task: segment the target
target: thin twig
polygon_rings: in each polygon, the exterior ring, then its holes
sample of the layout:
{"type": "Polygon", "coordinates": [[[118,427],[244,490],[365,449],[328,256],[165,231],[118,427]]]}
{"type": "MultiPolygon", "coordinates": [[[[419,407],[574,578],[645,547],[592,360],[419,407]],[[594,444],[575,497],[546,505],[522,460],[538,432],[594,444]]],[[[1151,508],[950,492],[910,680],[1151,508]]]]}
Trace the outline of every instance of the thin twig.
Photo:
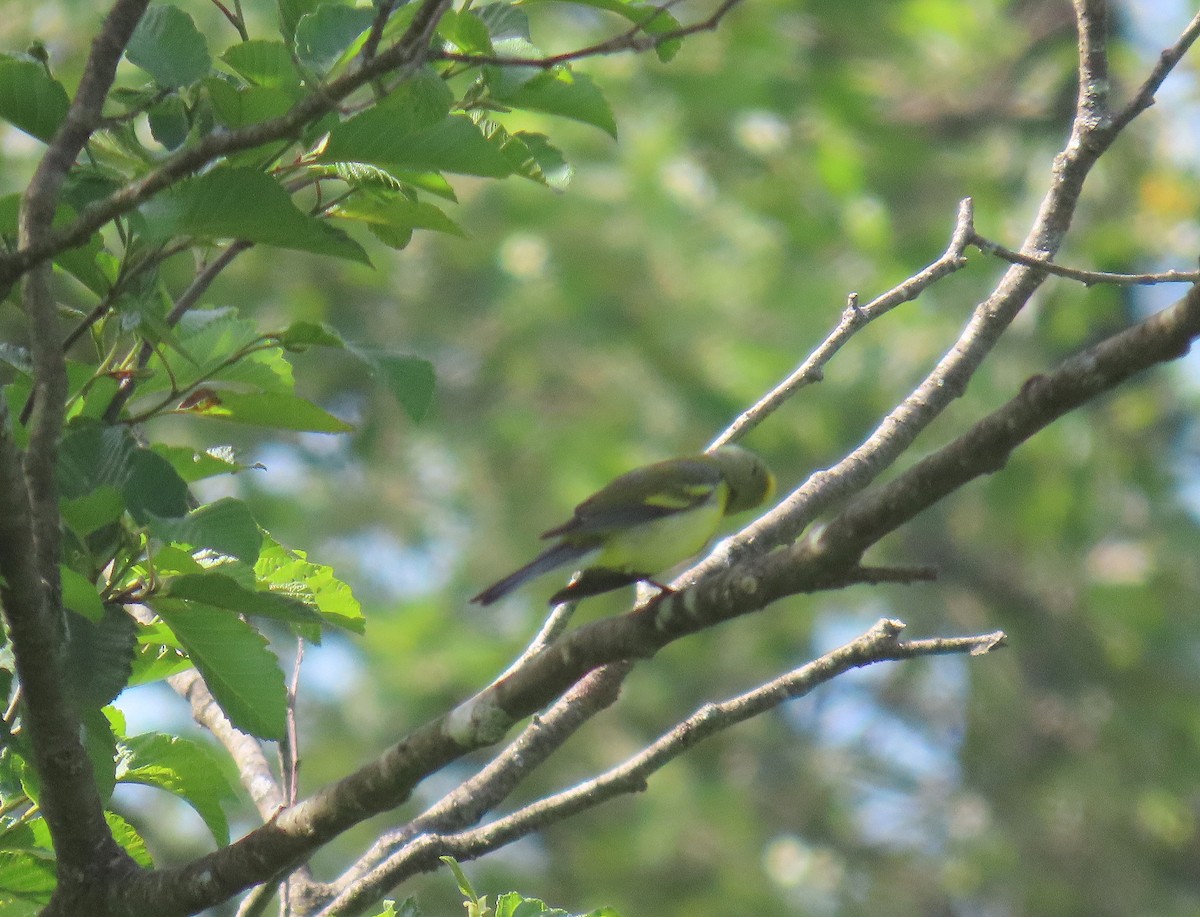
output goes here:
{"type": "Polygon", "coordinates": [[[972,201],[967,198],[960,202],[956,221],[949,246],[941,256],[924,269],[862,307],[858,304],[856,293],[851,295],[838,325],[829,335],[792,374],[751,408],[741,415],[708,446],[709,451],[740,439],[776,410],[802,387],[823,379],[823,368],[852,336],[872,321],[905,302],[915,299],[932,284],[966,265],[965,249],[974,235],[972,201]]]}
{"type": "Polygon", "coordinates": [[[650,776],[702,741],[804,695],[850,670],[882,662],[950,654],[983,655],[1004,645],[1005,636],[1001,631],[978,636],[907,641],[897,639],[904,626],[900,621],[883,619],[857,639],[809,663],[741,695],[716,703],[707,704],[679,723],[635,755],[607,771],[568,790],[549,796],[477,829],[451,834],[426,834],[366,875],[360,887],[364,894],[336,899],[325,912],[353,917],[372,901],[367,892],[377,897],[411,875],[435,867],[440,856],[450,854],[459,859],[474,858],[508,844],[539,829],[619,796],[645,790],[650,776]]]}
{"type": "MultiPolygon", "coordinates": [[[[469,65],[536,68],[546,70],[577,60],[631,51],[640,52],[656,49],[662,45],[701,32],[715,30],[721,22],[743,0],[724,0],[712,13],[703,20],[659,34],[647,34],[644,28],[658,13],[619,35],[585,47],[557,54],[529,57],[468,54],[440,49],[432,51],[430,58],[469,65]]],[[[675,2],[656,7],[659,12],[669,9],[675,2]]]]}
{"type": "Polygon", "coordinates": [[[1049,261],[1041,257],[1025,255],[973,233],[969,243],[986,253],[1008,262],[1042,270],[1054,275],[1081,282],[1086,286],[1103,284],[1116,285],[1149,285],[1167,283],[1200,283],[1200,271],[1185,271],[1173,270],[1162,272],[1132,274],[1085,270],[1068,267],[1049,261]]]}

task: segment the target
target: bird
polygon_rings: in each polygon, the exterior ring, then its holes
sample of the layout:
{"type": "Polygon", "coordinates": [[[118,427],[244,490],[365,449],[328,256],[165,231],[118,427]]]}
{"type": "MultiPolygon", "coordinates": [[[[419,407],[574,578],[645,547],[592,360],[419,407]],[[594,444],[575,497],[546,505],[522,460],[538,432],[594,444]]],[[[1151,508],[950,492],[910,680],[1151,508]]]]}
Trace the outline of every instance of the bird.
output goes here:
{"type": "Polygon", "coordinates": [[[636,582],[647,582],[668,591],[651,577],[700,552],[716,533],[725,517],[751,509],[764,503],[774,494],[775,478],[763,460],[752,451],[729,444],[706,453],[656,462],[623,474],[579,504],[568,521],[543,533],[541,538],[555,541],[532,561],[480,592],[470,601],[487,607],[533,578],[571,564],[580,572],[568,585],[551,596],[549,603],[555,605],[611,591],[636,582]]]}

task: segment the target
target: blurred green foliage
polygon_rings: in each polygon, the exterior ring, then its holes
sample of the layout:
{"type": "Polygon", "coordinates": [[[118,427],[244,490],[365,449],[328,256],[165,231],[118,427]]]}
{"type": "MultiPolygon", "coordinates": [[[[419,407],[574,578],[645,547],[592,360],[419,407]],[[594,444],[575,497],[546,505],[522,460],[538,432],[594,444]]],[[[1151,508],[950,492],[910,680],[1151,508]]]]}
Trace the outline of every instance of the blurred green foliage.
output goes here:
{"type": "MultiPolygon", "coordinates": [[[[1016,248],[1041,196],[1073,106],[1075,42],[1068,5],[1027,2],[748,0],[713,34],[692,38],[668,65],[650,55],[596,59],[581,66],[610,99],[619,140],[586,123],[555,128],[575,175],[563,195],[526,182],[461,181],[448,213],[468,239],[421,233],[399,254],[358,233],[375,268],[293,252],[251,251],[230,268],[205,297],[270,327],[325,321],[349,341],[379,343],[432,360],[438,379],[433,412],[415,425],[358,362],[334,350],[297,357],[300,393],[359,426],[353,437],[260,438],[252,430],[157,419],[154,438],[199,447],[228,442],[267,467],[232,479],[266,529],[354,585],[369,620],[364,638],[337,637],[312,654],[301,714],[304,789],[321,785],[494,677],[537,623],[549,584],[527,590],[492,614],[465,605],[466,596],[529,556],[537,535],[581,497],[629,466],[697,449],[804,357],[835,322],[849,290],[869,299],[943,251],[960,197],[974,198],[980,233],[1016,248]]],[[[1155,374],[1049,428],[990,479],[973,484],[887,541],[872,560],[937,565],[939,582],[796,599],[671,648],[633,674],[617,707],[590,725],[518,794],[517,804],[613,764],[701,703],[747,688],[861,631],[882,614],[902,618],[916,635],[1006,629],[1011,648],[981,660],[941,659],[859,672],[695,750],[653,779],[648,792],[576,818],[470,869],[479,889],[518,888],[579,911],[607,903],[625,915],[1193,915],[1199,912],[1200,593],[1195,362],[1155,374]]],[[[850,450],[937,360],[1004,265],[973,252],[970,267],[858,335],[826,374],[751,436],[787,487],[850,450]]],[[[1195,134],[1196,68],[1185,60],[1162,103],[1134,124],[1091,179],[1062,260],[1087,268],[1134,271],[1187,266],[1195,259],[1197,163],[1184,138],[1195,134]]],[[[1022,380],[1163,301],[1157,295],[1049,282],[960,399],[915,445],[914,460],[1017,391],[1022,380]]],[[[59,2],[7,9],[6,47],[40,39],[68,71],[100,14],[90,4],[59,2]]],[[[1133,6],[1115,14],[1114,91],[1124,97],[1183,23],[1157,21],[1148,45],[1133,6]]],[[[558,50],[601,34],[596,17],[529,5],[538,45],[558,50]]],[[[432,913],[457,910],[452,882],[443,874],[408,886],[432,913]]],[[[346,862],[383,822],[375,820],[317,858],[318,873],[346,862]]],[[[150,807],[129,815],[163,849],[178,842],[150,807]]],[[[231,31],[213,10],[190,10],[205,35],[231,31]]],[[[11,130],[0,132],[5,153],[21,152],[27,141],[11,130]]],[[[436,777],[415,802],[430,801],[451,784],[436,777]]],[[[617,600],[595,600],[584,614],[617,609],[617,600]]],[[[7,193],[23,185],[17,170],[0,178],[7,193]]]]}

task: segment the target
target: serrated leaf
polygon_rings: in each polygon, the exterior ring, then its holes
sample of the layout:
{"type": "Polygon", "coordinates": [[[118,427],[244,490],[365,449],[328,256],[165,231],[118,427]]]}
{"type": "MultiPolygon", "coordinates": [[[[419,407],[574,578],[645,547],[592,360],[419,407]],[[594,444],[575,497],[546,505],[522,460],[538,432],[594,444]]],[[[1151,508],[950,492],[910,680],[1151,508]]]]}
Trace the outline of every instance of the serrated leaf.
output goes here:
{"type": "Polygon", "coordinates": [[[125,55],[134,64],[149,73],[161,87],[176,89],[197,81],[209,72],[211,61],[205,38],[196,27],[190,15],[174,6],[154,4],[146,10],[126,48],[125,55]]]}
{"type": "Polygon", "coordinates": [[[106,802],[111,797],[115,784],[115,755],[116,737],[108,719],[99,707],[80,700],[80,718],[83,728],[81,739],[91,764],[96,787],[102,801],[106,802]]]}
{"type": "Polygon", "coordinates": [[[351,431],[355,428],[312,403],[295,395],[275,393],[247,394],[221,391],[209,393],[211,397],[187,411],[196,415],[263,427],[308,432],[338,433],[351,431]]]}
{"type": "Polygon", "coordinates": [[[120,605],[108,604],[103,607],[101,620],[94,622],[77,615],[67,615],[66,680],[80,707],[98,710],[113,701],[125,687],[130,676],[136,639],[137,624],[120,605]]]}
{"type": "Polygon", "coordinates": [[[442,211],[432,204],[412,200],[401,194],[388,194],[358,195],[343,202],[332,214],[338,217],[403,230],[424,229],[465,237],[463,230],[442,211]]]}
{"type": "Polygon", "coordinates": [[[260,40],[251,40],[233,45],[221,54],[220,59],[246,81],[258,87],[287,91],[290,95],[300,89],[300,77],[295,68],[291,54],[283,42],[260,40]]]}
{"type": "Polygon", "coordinates": [[[494,43],[499,40],[511,38],[521,38],[529,42],[531,36],[528,18],[524,11],[509,3],[494,3],[476,7],[473,11],[486,25],[494,43]]]}
{"type": "Polygon", "coordinates": [[[49,76],[42,64],[36,61],[2,54],[0,58],[0,117],[24,132],[44,142],[49,142],[66,116],[69,106],[68,96],[62,85],[49,76]]]}
{"type": "Polygon", "coordinates": [[[247,589],[231,577],[221,572],[209,571],[204,573],[183,575],[172,579],[168,585],[165,594],[171,597],[252,616],[257,615],[299,624],[320,622],[319,616],[303,602],[280,593],[247,589]]]}
{"type": "Polygon", "coordinates": [[[159,597],[150,603],[177,637],[222,709],[236,727],[260,738],[278,741],[284,736],[287,705],[287,694],[283,673],[275,656],[268,648],[267,640],[249,624],[225,610],[159,597]]]}
{"type": "Polygon", "coordinates": [[[297,56],[304,65],[320,73],[324,73],[334,66],[342,55],[358,36],[371,26],[374,18],[374,10],[368,7],[353,7],[335,3],[323,3],[313,11],[300,17],[295,30],[295,49],[297,56]]]}
{"type": "Polygon", "coordinates": [[[224,774],[220,763],[208,748],[197,742],[161,733],[147,733],[122,740],[118,745],[117,780],[122,783],[135,783],[164,790],[186,801],[202,818],[219,846],[229,843],[229,827],[221,804],[236,799],[236,794],[224,774]]]}
{"type": "Polygon", "coordinates": [[[426,360],[363,345],[355,345],[347,348],[366,364],[374,378],[384,383],[403,406],[412,420],[418,422],[424,418],[431,404],[435,385],[435,376],[433,365],[426,360]]]}
{"type": "Polygon", "coordinates": [[[490,177],[503,177],[512,173],[508,163],[485,139],[467,115],[446,115],[442,110],[435,121],[429,115],[449,106],[449,98],[426,95],[422,104],[409,97],[389,100],[334,127],[320,156],[324,162],[348,161],[369,162],[386,168],[395,167],[421,171],[453,172],[490,177]]]}
{"type": "Polygon", "coordinates": [[[262,583],[272,590],[305,602],[317,610],[328,623],[361,634],[366,628],[360,605],[349,587],[335,576],[331,567],[308,562],[305,552],[288,550],[267,537],[255,567],[255,574],[262,583]]]}
{"type": "Polygon", "coordinates": [[[185,545],[191,553],[204,549],[241,560],[247,564],[254,564],[262,544],[262,534],[249,508],[242,502],[234,498],[224,498],[191,511],[185,517],[177,519],[153,519],[150,525],[151,532],[162,540],[185,545]]]}
{"type": "MultiPolygon", "coordinates": [[[[187,486],[165,459],[136,445],[131,433],[124,427],[85,423],[71,429],[61,443],[59,453],[59,483],[61,497],[67,501],[78,501],[105,486],[115,489],[121,496],[123,504],[138,521],[144,523],[151,516],[181,516],[187,513],[187,486]]],[[[74,502],[71,508],[76,511],[96,510],[98,506],[74,502]]],[[[99,510],[108,511],[112,499],[107,493],[99,503],[99,510]]]]}
{"type": "Polygon", "coordinates": [[[337,162],[323,165],[319,164],[308,167],[307,171],[311,175],[338,179],[355,188],[368,187],[384,188],[399,190],[403,187],[403,183],[389,171],[373,164],[356,162],[337,162]]]}
{"type": "Polygon", "coordinates": [[[513,93],[499,96],[504,103],[514,108],[534,110],[565,117],[596,126],[616,139],[617,131],[611,108],[601,92],[588,75],[575,72],[564,66],[542,73],[526,82],[513,93]]]}
{"type": "Polygon", "coordinates": [[[145,221],[147,240],[163,241],[179,234],[205,239],[237,239],[332,256],[369,264],[365,251],[348,236],[299,210],[288,194],[274,179],[256,170],[244,168],[224,168],[181,183],[145,204],[141,211],[145,221]]]}
{"type": "Polygon", "coordinates": [[[42,854],[29,850],[0,849],[0,902],[6,914],[20,915],[26,913],[33,914],[49,901],[50,896],[57,884],[55,862],[49,851],[42,854]],[[26,911],[19,910],[26,905],[30,909],[26,911]]]}
{"type": "Polygon", "coordinates": [[[145,869],[152,869],[154,865],[153,860],[142,837],[135,828],[119,815],[110,811],[105,811],[105,819],[113,838],[137,864],[145,869]]]}

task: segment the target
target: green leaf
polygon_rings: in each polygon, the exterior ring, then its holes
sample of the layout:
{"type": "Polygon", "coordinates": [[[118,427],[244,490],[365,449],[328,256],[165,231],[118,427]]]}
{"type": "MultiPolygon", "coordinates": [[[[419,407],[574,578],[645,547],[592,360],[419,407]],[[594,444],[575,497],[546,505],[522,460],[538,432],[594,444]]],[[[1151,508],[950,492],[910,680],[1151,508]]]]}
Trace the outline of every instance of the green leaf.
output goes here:
{"type": "Polygon", "coordinates": [[[549,143],[544,134],[521,132],[511,134],[498,122],[488,119],[481,119],[478,124],[485,137],[500,149],[516,174],[557,190],[563,190],[572,178],[573,171],[558,149],[549,143]]]}
{"type": "Polygon", "coordinates": [[[367,195],[357,195],[344,201],[332,214],[337,217],[402,230],[425,229],[465,237],[461,228],[442,211],[432,204],[412,200],[400,193],[377,193],[367,195]]]}
{"type": "Polygon", "coordinates": [[[93,582],[68,566],[61,564],[59,565],[63,603],[65,607],[94,623],[100,622],[105,617],[105,606],[93,582]]]}
{"type": "Polygon", "coordinates": [[[229,843],[229,827],[221,804],[236,800],[236,794],[223,773],[221,763],[207,747],[197,742],[161,733],[146,733],[120,741],[118,745],[117,780],[122,783],[135,783],[164,790],[188,802],[202,818],[219,847],[229,843]]]}
{"type": "Polygon", "coordinates": [[[309,432],[339,433],[352,431],[354,427],[308,401],[295,395],[274,393],[248,394],[209,391],[209,399],[189,409],[188,413],[263,427],[309,432]]]}
{"type": "Polygon", "coordinates": [[[365,629],[365,623],[359,602],[355,599],[349,586],[335,577],[331,567],[308,562],[305,552],[288,550],[267,537],[255,567],[255,573],[259,580],[271,590],[304,602],[318,611],[327,623],[361,634],[365,629]]]}
{"type": "Polygon", "coordinates": [[[152,452],[138,447],[127,428],[86,422],[72,428],[62,441],[59,452],[59,483],[61,496],[68,504],[70,515],[83,527],[77,532],[93,531],[106,521],[114,508],[111,493],[95,496],[94,492],[105,487],[117,490],[124,505],[137,521],[144,524],[151,516],[181,516],[187,513],[187,486],[166,460],[152,452]]]}
{"type": "Polygon", "coordinates": [[[85,750],[92,765],[93,775],[101,799],[106,802],[111,797],[115,784],[115,755],[116,737],[109,720],[98,706],[83,706],[79,712],[83,728],[81,739],[85,750]]]}
{"type": "Polygon", "coordinates": [[[257,591],[245,588],[231,577],[220,572],[210,571],[202,573],[179,576],[170,581],[165,594],[173,598],[185,600],[246,615],[258,615],[294,623],[320,623],[320,617],[302,601],[285,595],[267,591],[257,591]]]}
{"type": "MultiPolygon", "coordinates": [[[[94,234],[81,246],[62,252],[55,256],[55,264],[64,269],[97,295],[104,296],[110,289],[113,283],[97,262],[105,252],[99,234],[94,234]]],[[[15,237],[17,233],[21,194],[0,195],[0,235],[15,237]]],[[[72,222],[76,217],[76,210],[62,203],[57,209],[52,224],[55,228],[60,228],[72,222]]],[[[6,89],[3,81],[3,64],[6,59],[0,56],[0,106],[6,89]]]]}
{"type": "Polygon", "coordinates": [[[211,60],[205,39],[196,27],[190,15],[174,6],[154,4],[147,9],[126,48],[125,55],[133,63],[150,74],[157,84],[165,88],[176,89],[197,81],[208,73],[211,67],[211,60]]]}
{"type": "Polygon", "coordinates": [[[25,914],[33,915],[47,903],[57,883],[55,861],[49,853],[41,854],[28,850],[0,849],[0,908],[4,914],[20,917],[25,914]]]}
{"type": "Polygon", "coordinates": [[[281,34],[288,44],[292,44],[298,22],[305,15],[315,10],[319,4],[321,0],[277,0],[277,5],[281,34]]]}
{"type": "Polygon", "coordinates": [[[254,124],[285,114],[294,104],[293,97],[283,89],[256,86],[236,87],[224,79],[212,78],[203,84],[211,102],[213,112],[219,122],[229,128],[234,129],[254,124]]]}
{"type": "Polygon", "coordinates": [[[154,519],[150,527],[153,534],[164,540],[185,545],[193,552],[203,549],[236,558],[247,564],[255,563],[262,545],[262,533],[248,507],[241,501],[234,498],[223,498],[193,510],[182,519],[154,519]]]}
{"type": "Polygon", "coordinates": [[[355,345],[347,348],[367,365],[373,377],[384,383],[403,406],[412,420],[417,423],[424,418],[431,404],[435,385],[435,374],[432,364],[424,359],[390,352],[362,345],[355,345]]]}
{"type": "Polygon", "coordinates": [[[152,137],[169,150],[176,149],[186,141],[190,125],[187,110],[182,100],[176,95],[170,95],[151,108],[147,114],[152,137]]]}
{"type": "Polygon", "coordinates": [[[119,815],[110,811],[105,811],[105,819],[113,837],[138,865],[146,869],[152,869],[154,865],[153,860],[142,837],[135,828],[119,815]]]}
{"type": "Polygon", "coordinates": [[[509,3],[493,3],[474,8],[474,13],[486,24],[493,43],[504,39],[519,38],[529,42],[531,38],[528,16],[524,11],[509,3]]]}
{"type": "Polygon", "coordinates": [[[282,672],[276,657],[268,648],[266,639],[248,623],[227,611],[157,596],[150,604],[171,629],[204,679],[221,708],[236,727],[259,738],[277,741],[284,736],[287,704],[287,693],[282,672]]]}
{"type": "MultiPolygon", "coordinates": [[[[616,13],[639,27],[641,31],[650,36],[660,36],[678,31],[682,24],[669,12],[661,6],[623,0],[556,0],[556,2],[563,2],[591,7],[616,13]]],[[[656,48],[656,53],[661,61],[668,62],[674,58],[683,43],[680,37],[661,42],[656,48]]],[[[523,0],[527,4],[541,2],[549,2],[549,0],[523,0]]]]}
{"type": "Polygon", "coordinates": [[[419,171],[444,171],[492,177],[505,177],[512,171],[507,162],[486,140],[467,115],[445,115],[451,101],[445,86],[438,80],[440,90],[432,88],[425,80],[408,84],[384,102],[334,127],[319,158],[325,162],[348,161],[372,163],[387,168],[394,166],[419,171]]]}
{"type": "Polygon", "coordinates": [[[504,103],[515,108],[535,110],[569,118],[598,127],[615,139],[617,134],[616,124],[608,102],[589,76],[561,66],[540,74],[526,82],[513,93],[499,96],[504,103]]]}
{"type": "Polygon", "coordinates": [[[326,324],[304,321],[299,321],[292,324],[278,335],[278,339],[281,345],[289,351],[302,351],[314,346],[336,348],[341,349],[345,347],[345,342],[335,330],[326,324]]]}
{"type": "Polygon", "coordinates": [[[24,132],[44,142],[49,142],[66,116],[69,106],[68,96],[62,85],[48,75],[43,65],[36,61],[2,54],[0,58],[0,117],[24,132]]]}
{"type": "Polygon", "coordinates": [[[185,482],[189,483],[223,474],[233,474],[250,469],[262,469],[261,464],[249,465],[236,461],[232,447],[211,447],[203,452],[198,452],[187,446],[172,446],[162,443],[154,443],[150,449],[166,459],[185,482]]]}
{"type": "Polygon", "coordinates": [[[178,517],[186,515],[189,509],[189,498],[187,485],[164,458],[148,450],[140,449],[133,453],[129,467],[129,476],[122,490],[124,501],[129,512],[138,523],[146,524],[154,517],[178,517]]]}
{"type": "Polygon", "coordinates": [[[67,615],[66,678],[72,692],[80,706],[96,710],[112,702],[125,687],[131,674],[136,639],[137,623],[120,605],[110,603],[103,607],[102,618],[95,622],[76,615],[67,615]]]}
{"type": "Polygon", "coordinates": [[[462,53],[491,55],[492,51],[491,35],[485,22],[475,12],[448,10],[438,24],[437,33],[462,53]]]}
{"type": "Polygon", "coordinates": [[[222,54],[220,59],[245,80],[257,87],[286,91],[293,96],[300,88],[300,77],[295,68],[291,54],[283,42],[260,40],[251,40],[233,45],[222,54]]]}
{"type": "Polygon", "coordinates": [[[104,526],[119,520],[124,511],[125,507],[120,491],[112,485],[101,485],[89,494],[73,499],[60,499],[60,509],[64,519],[73,532],[81,536],[86,536],[104,526]]]}
{"type": "Polygon", "coordinates": [[[295,48],[297,56],[304,65],[320,73],[325,73],[337,63],[342,54],[360,34],[370,27],[375,15],[374,10],[368,7],[351,7],[336,3],[325,3],[300,18],[295,29],[295,48]]]}
{"type": "Polygon", "coordinates": [[[141,212],[146,220],[146,240],[161,242],[179,234],[205,239],[238,239],[343,258],[369,265],[369,260],[360,245],[339,231],[300,211],[277,181],[254,169],[226,168],[183,182],[144,205],[141,212]]]}

